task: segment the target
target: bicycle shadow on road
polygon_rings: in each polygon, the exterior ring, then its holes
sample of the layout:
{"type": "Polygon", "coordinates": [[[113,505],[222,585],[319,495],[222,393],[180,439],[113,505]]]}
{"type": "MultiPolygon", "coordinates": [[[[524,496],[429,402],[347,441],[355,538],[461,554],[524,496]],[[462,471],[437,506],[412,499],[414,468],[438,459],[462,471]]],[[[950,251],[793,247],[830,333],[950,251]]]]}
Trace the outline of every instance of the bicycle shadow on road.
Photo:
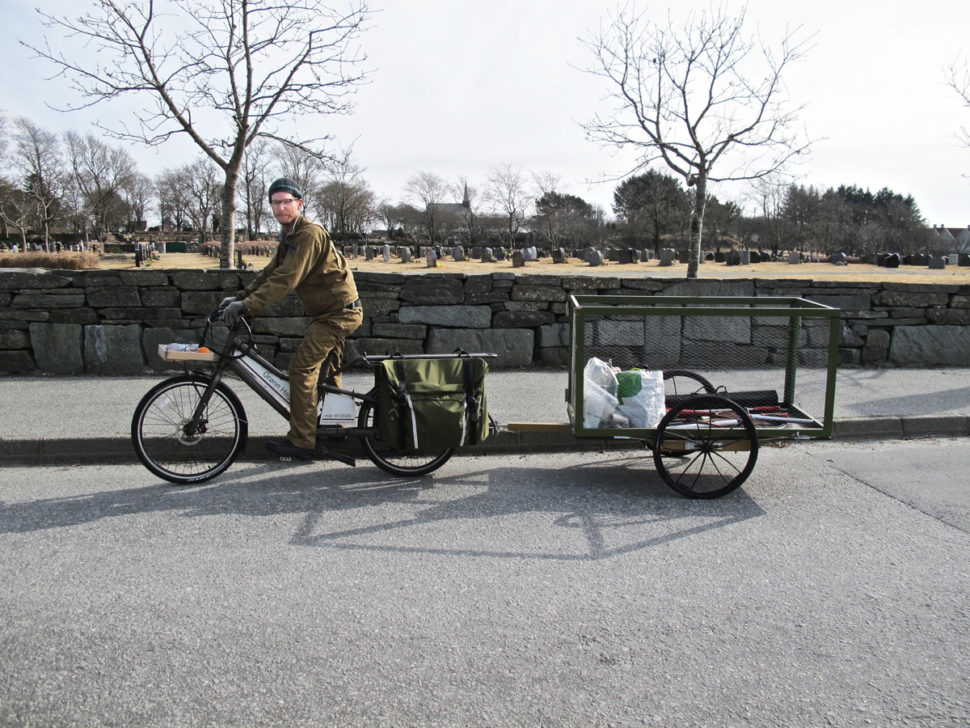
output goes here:
{"type": "Polygon", "coordinates": [[[409,500],[407,514],[401,517],[350,524],[339,514],[343,509],[371,509],[382,496],[375,493],[375,501],[350,489],[334,494],[334,500],[308,515],[291,542],[295,545],[352,550],[385,550],[393,552],[520,559],[595,560],[638,551],[764,515],[765,511],[741,490],[717,501],[689,500],[672,493],[658,476],[639,456],[558,468],[506,467],[482,469],[439,479],[438,486],[409,500]]]}
{"type": "Polygon", "coordinates": [[[685,500],[668,489],[642,456],[618,458],[614,455],[609,460],[562,467],[507,466],[480,468],[481,458],[457,458],[447,468],[462,472],[412,479],[391,479],[374,467],[347,468],[337,465],[281,467],[276,462],[244,466],[212,483],[187,487],[168,486],[153,480],[150,485],[0,505],[0,533],[22,533],[89,524],[111,518],[167,513],[186,518],[232,515],[255,518],[290,514],[301,517],[295,531],[280,536],[294,546],[504,558],[591,560],[618,556],[731,525],[766,513],[742,489],[716,501],[685,500]]]}

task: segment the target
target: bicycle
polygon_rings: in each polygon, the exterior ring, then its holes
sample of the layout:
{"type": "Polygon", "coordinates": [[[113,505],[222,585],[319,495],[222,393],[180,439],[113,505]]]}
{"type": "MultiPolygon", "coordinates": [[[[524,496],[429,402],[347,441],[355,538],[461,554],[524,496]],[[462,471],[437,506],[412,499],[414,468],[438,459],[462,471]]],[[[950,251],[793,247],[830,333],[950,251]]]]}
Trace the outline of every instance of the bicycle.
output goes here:
{"type": "MultiPolygon", "coordinates": [[[[212,325],[223,318],[221,308],[208,315],[197,347],[181,351],[159,345],[159,354],[168,361],[182,362],[187,372],[166,379],[149,390],[138,404],[132,417],[131,438],[138,458],[149,471],[163,479],[183,486],[207,481],[225,472],[244,449],[248,438],[248,420],[240,399],[224,379],[231,371],[283,417],[289,421],[289,377],[256,351],[251,328],[246,318],[227,330],[229,335],[214,350],[205,345],[212,338],[212,325]],[[188,365],[206,365],[207,371],[188,371],[188,365]]],[[[363,355],[334,370],[324,363],[318,383],[320,417],[316,436],[332,443],[355,438],[366,455],[381,470],[398,477],[415,477],[429,474],[444,465],[455,453],[455,447],[429,447],[415,452],[390,446],[381,437],[379,423],[381,403],[377,393],[377,366],[388,359],[493,358],[496,354],[457,352],[453,354],[390,355],[363,355]],[[376,385],[365,393],[335,385],[335,377],[360,364],[374,367],[376,385]],[[338,398],[340,406],[328,416],[327,398],[338,398]]],[[[352,456],[317,446],[323,456],[353,466],[357,463],[352,456]]]]}

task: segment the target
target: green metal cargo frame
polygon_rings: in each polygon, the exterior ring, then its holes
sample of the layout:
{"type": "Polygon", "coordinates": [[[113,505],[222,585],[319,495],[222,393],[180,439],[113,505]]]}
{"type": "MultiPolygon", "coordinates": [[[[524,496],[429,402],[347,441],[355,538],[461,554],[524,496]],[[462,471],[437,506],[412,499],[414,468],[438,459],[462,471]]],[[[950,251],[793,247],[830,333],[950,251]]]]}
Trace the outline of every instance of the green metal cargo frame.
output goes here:
{"type": "MultiPolygon", "coordinates": [[[[710,297],[594,295],[573,295],[569,297],[570,357],[569,382],[566,397],[574,434],[579,437],[620,438],[652,440],[657,431],[653,428],[611,427],[587,428],[583,421],[584,384],[583,371],[592,346],[588,339],[587,327],[598,318],[632,320],[651,317],[744,317],[770,320],[787,318],[787,340],[784,344],[784,360],[777,365],[784,366],[783,403],[795,417],[811,420],[811,424],[794,429],[769,425],[756,428],[759,439],[799,438],[831,438],[833,431],[835,392],[841,334],[841,321],[838,309],[798,297],[710,297]],[[824,372],[824,402],[821,413],[808,413],[796,404],[797,377],[799,366],[800,332],[806,319],[821,327],[827,326],[827,343],[821,368],[824,372]]],[[[663,369],[650,361],[650,355],[646,352],[638,366],[645,369],[663,369]]],[[[683,362],[677,367],[690,369],[690,362],[683,362]]]]}

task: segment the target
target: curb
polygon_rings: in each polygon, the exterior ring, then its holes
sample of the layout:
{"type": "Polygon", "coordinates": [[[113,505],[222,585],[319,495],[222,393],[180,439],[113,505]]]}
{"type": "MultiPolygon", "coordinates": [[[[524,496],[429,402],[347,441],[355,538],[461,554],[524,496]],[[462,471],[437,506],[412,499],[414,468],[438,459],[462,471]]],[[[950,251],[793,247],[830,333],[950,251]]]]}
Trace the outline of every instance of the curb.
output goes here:
{"type": "MultiPolygon", "coordinates": [[[[67,464],[138,463],[129,437],[115,436],[90,438],[47,438],[24,440],[0,439],[0,465],[22,465],[33,466],[67,464]]],[[[873,417],[835,420],[833,440],[898,440],[922,437],[957,437],[970,436],[970,415],[941,415],[914,417],[873,417]]],[[[644,441],[636,439],[579,438],[568,432],[513,432],[500,429],[483,444],[460,449],[458,455],[524,454],[534,453],[644,449],[644,441]]],[[[277,459],[263,447],[269,436],[249,436],[245,452],[238,459],[245,461],[262,461],[277,459]]],[[[355,447],[340,449],[366,459],[355,447]]]]}
{"type": "Polygon", "coordinates": [[[931,415],[916,417],[904,417],[888,416],[835,420],[833,439],[904,439],[908,438],[938,436],[957,437],[970,435],[970,416],[962,415],[931,415]]]}

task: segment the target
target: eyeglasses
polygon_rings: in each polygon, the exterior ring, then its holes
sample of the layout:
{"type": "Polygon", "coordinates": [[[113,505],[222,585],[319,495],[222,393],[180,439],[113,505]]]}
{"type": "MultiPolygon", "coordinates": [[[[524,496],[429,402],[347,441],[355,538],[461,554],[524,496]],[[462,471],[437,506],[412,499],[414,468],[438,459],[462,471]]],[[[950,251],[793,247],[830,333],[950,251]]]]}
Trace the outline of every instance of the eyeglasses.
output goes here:
{"type": "Polygon", "coordinates": [[[271,201],[271,206],[276,207],[283,207],[288,206],[299,201],[299,198],[290,198],[286,199],[271,201]]]}

